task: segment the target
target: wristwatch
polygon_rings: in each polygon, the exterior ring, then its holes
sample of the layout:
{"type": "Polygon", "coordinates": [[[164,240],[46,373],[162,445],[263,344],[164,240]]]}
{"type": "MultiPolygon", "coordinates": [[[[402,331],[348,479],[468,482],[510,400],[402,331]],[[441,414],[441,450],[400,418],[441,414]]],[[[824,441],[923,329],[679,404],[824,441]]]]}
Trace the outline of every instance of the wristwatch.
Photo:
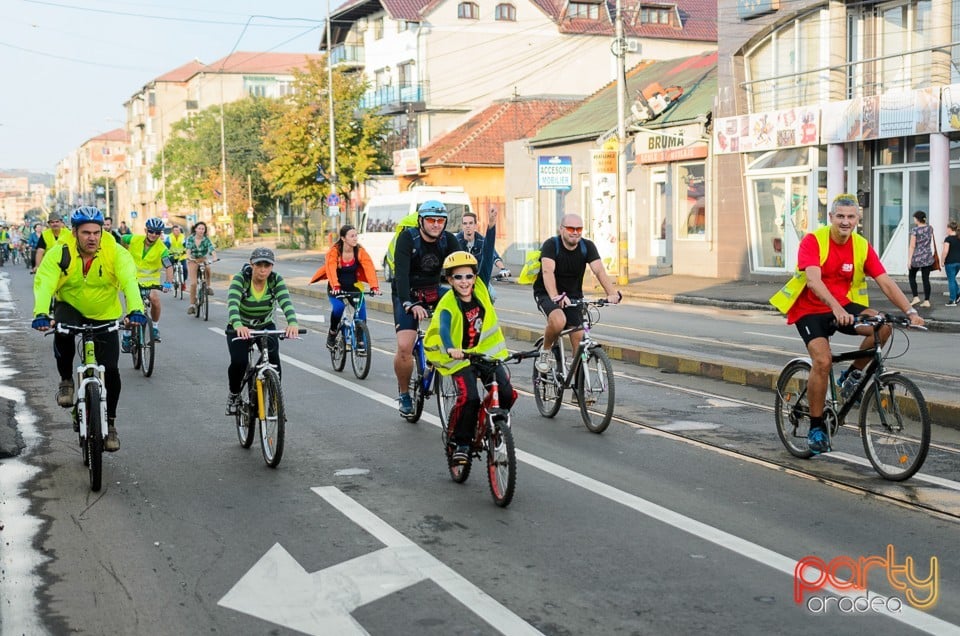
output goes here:
{"type": "Polygon", "coordinates": [[[917,309],[913,307],[912,307],[904,313],[906,313],[906,315],[917,314],[919,313],[917,309]]]}

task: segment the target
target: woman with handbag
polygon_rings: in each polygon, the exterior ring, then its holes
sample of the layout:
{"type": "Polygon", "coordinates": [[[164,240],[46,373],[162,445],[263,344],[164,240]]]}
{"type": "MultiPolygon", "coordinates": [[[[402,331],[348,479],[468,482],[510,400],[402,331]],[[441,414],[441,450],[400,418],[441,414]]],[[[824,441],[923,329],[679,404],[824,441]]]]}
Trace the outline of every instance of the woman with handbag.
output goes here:
{"type": "Polygon", "coordinates": [[[935,263],[937,259],[933,228],[927,224],[927,214],[923,211],[918,209],[913,215],[915,225],[911,230],[908,259],[909,263],[909,281],[912,297],[911,305],[919,305],[924,308],[931,307],[930,299],[931,291],[929,276],[932,269],[939,269],[939,263],[935,263]],[[916,277],[917,271],[921,272],[924,296],[922,303],[919,298],[916,277]]]}

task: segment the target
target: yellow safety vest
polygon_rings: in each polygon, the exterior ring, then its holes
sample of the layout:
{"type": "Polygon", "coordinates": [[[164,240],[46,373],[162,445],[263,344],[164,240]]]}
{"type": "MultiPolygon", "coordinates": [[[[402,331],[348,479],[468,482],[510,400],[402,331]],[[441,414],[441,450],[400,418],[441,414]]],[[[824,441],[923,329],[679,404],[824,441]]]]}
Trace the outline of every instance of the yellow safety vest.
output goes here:
{"type": "Polygon", "coordinates": [[[174,260],[179,261],[186,259],[186,252],[184,244],[187,237],[183,234],[178,235],[171,233],[169,237],[170,244],[169,251],[174,260]]]}
{"type": "Polygon", "coordinates": [[[68,245],[75,244],[75,239],[71,231],[64,226],[57,237],[54,237],[52,230],[48,228],[43,231],[41,235],[45,243],[45,249],[50,250],[55,244],[64,244],[68,245]]]}
{"type": "MultiPolygon", "coordinates": [[[[847,299],[852,302],[865,306],[869,306],[866,277],[864,271],[864,266],[869,250],[869,242],[861,235],[855,232],[851,236],[853,243],[854,273],[847,299]]],[[[797,269],[793,277],[777,292],[768,301],[785,315],[795,303],[806,286],[807,277],[806,272],[797,269]]],[[[824,226],[813,232],[818,242],[820,258],[821,267],[828,257],[830,245],[830,226],[824,226]]]]}
{"type": "Polygon", "coordinates": [[[128,249],[136,264],[138,280],[141,286],[152,286],[161,284],[161,272],[163,268],[162,257],[167,249],[160,239],[156,240],[145,254],[144,251],[145,235],[133,235],[129,241],[128,249]]]}
{"type": "Polygon", "coordinates": [[[397,225],[389,243],[385,257],[387,267],[392,271],[395,271],[395,248],[398,237],[401,232],[409,228],[418,227],[419,214],[416,212],[409,214],[402,219],[397,225]]]}
{"type": "MultiPolygon", "coordinates": [[[[459,348],[463,338],[463,315],[459,307],[456,294],[451,288],[439,301],[424,337],[424,348],[427,359],[433,364],[442,375],[448,376],[470,365],[468,360],[455,360],[447,353],[440,335],[440,321],[439,317],[442,312],[448,312],[451,317],[450,329],[454,346],[459,348]]],[[[501,360],[506,359],[509,355],[503,334],[499,327],[496,313],[485,285],[477,278],[474,288],[474,294],[484,310],[483,328],[477,345],[470,352],[482,354],[501,360]]]]}

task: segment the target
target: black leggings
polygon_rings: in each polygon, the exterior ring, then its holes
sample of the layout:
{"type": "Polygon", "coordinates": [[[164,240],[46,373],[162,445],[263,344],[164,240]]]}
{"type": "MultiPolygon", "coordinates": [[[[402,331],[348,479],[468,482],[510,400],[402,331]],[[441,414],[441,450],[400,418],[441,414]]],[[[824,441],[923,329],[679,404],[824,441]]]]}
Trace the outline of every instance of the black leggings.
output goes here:
{"type": "MultiPolygon", "coordinates": [[[[95,343],[95,353],[98,363],[104,366],[104,381],[107,394],[107,419],[115,419],[121,388],[121,381],[118,366],[120,350],[117,332],[104,332],[96,334],[93,338],[95,343]]],[[[54,353],[59,374],[61,380],[72,380],[75,372],[74,358],[76,354],[76,341],[73,335],[54,334],[54,353]]],[[[57,301],[54,310],[54,317],[57,322],[75,325],[108,323],[113,321],[103,321],[89,320],[82,316],[76,308],[61,301],[57,301]]]]}
{"type": "MultiPolygon", "coordinates": [[[[457,400],[450,413],[450,419],[452,431],[451,438],[458,445],[467,445],[471,444],[475,435],[480,405],[480,397],[478,387],[476,369],[471,366],[457,372],[450,376],[457,390],[457,400]]],[[[498,385],[498,391],[500,407],[509,410],[514,401],[514,393],[508,371],[502,366],[497,366],[495,372],[498,385]]],[[[483,374],[481,378],[486,384],[490,379],[490,374],[483,374]]]]}
{"type": "Polygon", "coordinates": [[[919,268],[913,267],[909,268],[909,281],[911,292],[913,297],[918,297],[918,289],[916,279],[916,275],[919,269],[921,273],[924,295],[924,300],[929,300],[931,293],[931,286],[929,278],[932,266],[925,266],[919,268]]]}
{"type": "MultiPolygon", "coordinates": [[[[226,331],[227,344],[230,355],[230,363],[228,369],[228,375],[229,391],[234,394],[239,393],[248,364],[248,353],[250,348],[256,344],[257,339],[253,338],[246,340],[233,340],[236,336],[236,331],[229,327],[226,331]]],[[[268,346],[268,359],[277,369],[280,374],[279,339],[276,335],[267,338],[268,346]]],[[[257,328],[265,330],[271,330],[276,328],[272,322],[257,328]]]]}

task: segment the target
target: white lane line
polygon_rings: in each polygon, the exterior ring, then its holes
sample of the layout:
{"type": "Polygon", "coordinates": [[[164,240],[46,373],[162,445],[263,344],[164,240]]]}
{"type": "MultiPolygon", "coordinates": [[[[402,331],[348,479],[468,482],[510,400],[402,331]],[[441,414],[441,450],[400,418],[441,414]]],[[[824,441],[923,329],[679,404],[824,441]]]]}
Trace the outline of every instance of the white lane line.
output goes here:
{"type": "MultiPolygon", "coordinates": [[[[797,560],[786,556],[696,520],[527,452],[517,449],[517,459],[552,476],[572,484],[659,521],[776,570],[793,578],[797,560]]],[[[931,634],[960,634],[960,627],[908,606],[904,605],[900,614],[882,614],[887,617],[931,634]]],[[[315,375],[328,380],[361,396],[395,408],[397,400],[377,393],[324,371],[312,365],[281,354],[282,361],[315,375]]],[[[854,600],[868,591],[860,590],[855,593],[845,590],[831,588],[832,593],[854,600]]],[[[424,412],[422,420],[439,427],[439,418],[424,412]]],[[[882,595],[870,590],[868,596],[887,599],[882,595]]]]}

